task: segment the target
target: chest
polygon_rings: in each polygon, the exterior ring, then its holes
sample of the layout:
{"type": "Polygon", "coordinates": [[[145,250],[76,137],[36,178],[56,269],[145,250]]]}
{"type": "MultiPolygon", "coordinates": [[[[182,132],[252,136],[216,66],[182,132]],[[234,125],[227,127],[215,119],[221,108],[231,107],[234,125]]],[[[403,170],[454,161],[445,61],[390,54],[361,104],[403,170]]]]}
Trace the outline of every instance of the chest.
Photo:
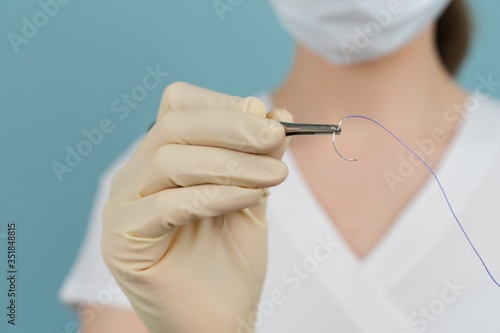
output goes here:
{"type": "MultiPolygon", "coordinates": [[[[384,236],[400,213],[408,206],[430,176],[428,170],[412,155],[398,147],[394,149],[369,149],[360,155],[357,162],[349,162],[341,159],[326,145],[322,147],[317,144],[313,147],[304,145],[292,147],[292,151],[297,164],[316,199],[320,204],[334,226],[339,232],[355,254],[360,257],[366,256],[384,236]]],[[[443,152],[437,150],[434,155],[429,157],[428,162],[432,166],[437,164],[443,152]]]]}

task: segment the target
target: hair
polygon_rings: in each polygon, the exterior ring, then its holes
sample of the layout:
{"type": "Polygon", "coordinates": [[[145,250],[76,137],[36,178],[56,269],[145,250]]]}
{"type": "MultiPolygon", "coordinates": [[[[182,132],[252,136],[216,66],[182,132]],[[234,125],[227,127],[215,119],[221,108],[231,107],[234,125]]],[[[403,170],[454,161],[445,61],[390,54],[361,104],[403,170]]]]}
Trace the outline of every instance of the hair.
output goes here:
{"type": "Polygon", "coordinates": [[[437,21],[437,26],[435,39],[437,48],[441,59],[446,69],[453,75],[457,74],[460,67],[467,54],[471,40],[472,30],[472,22],[469,10],[464,0],[453,0],[437,21]]]}

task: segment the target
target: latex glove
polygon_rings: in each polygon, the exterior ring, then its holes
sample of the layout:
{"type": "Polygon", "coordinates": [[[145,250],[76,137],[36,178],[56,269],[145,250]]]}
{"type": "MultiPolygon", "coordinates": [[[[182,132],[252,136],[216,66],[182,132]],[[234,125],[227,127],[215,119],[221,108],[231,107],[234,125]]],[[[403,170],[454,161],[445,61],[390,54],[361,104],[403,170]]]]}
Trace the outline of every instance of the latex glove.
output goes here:
{"type": "MultiPolygon", "coordinates": [[[[103,212],[102,254],[107,265],[138,314],[151,332],[191,333],[214,332],[219,333],[248,332],[243,324],[256,309],[264,281],[267,261],[267,226],[265,215],[267,188],[281,183],[287,177],[288,169],[280,159],[288,142],[283,128],[277,121],[266,118],[266,108],[262,101],[254,97],[242,98],[218,93],[184,83],[176,83],[165,89],[156,123],[146,136],[132,158],[113,178],[110,196],[103,212]]],[[[283,110],[274,110],[267,117],[288,121],[292,120],[290,114],[283,110]]]]}

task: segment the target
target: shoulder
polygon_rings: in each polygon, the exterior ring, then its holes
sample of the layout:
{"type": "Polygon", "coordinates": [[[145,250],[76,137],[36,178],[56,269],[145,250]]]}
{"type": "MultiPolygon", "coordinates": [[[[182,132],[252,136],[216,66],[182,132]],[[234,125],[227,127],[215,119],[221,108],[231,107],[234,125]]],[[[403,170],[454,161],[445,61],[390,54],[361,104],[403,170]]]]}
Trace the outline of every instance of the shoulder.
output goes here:
{"type": "Polygon", "coordinates": [[[488,128],[496,127],[499,125],[500,117],[500,101],[492,98],[486,98],[480,99],[474,95],[470,95],[464,103],[464,112],[463,117],[466,119],[472,118],[471,119],[479,124],[488,128]]]}
{"type": "Polygon", "coordinates": [[[500,130],[500,101],[490,98],[481,100],[476,98],[475,102],[469,96],[470,105],[467,105],[467,100],[465,103],[465,109],[462,117],[465,122],[465,130],[467,138],[475,147],[475,149],[480,151],[486,155],[496,155],[498,160],[500,157],[500,130]]]}
{"type": "Polygon", "coordinates": [[[496,204],[500,198],[500,158],[500,101],[491,98],[482,100],[478,104],[476,108],[471,108],[464,113],[465,120],[463,138],[464,143],[467,147],[463,150],[465,155],[462,159],[464,165],[457,166],[457,168],[468,170],[462,174],[463,178],[460,181],[465,188],[465,183],[474,183],[469,186],[473,191],[474,195],[470,196],[468,202],[468,206],[472,208],[473,214],[468,218],[485,223],[500,226],[498,222],[500,219],[500,206],[496,204]]]}

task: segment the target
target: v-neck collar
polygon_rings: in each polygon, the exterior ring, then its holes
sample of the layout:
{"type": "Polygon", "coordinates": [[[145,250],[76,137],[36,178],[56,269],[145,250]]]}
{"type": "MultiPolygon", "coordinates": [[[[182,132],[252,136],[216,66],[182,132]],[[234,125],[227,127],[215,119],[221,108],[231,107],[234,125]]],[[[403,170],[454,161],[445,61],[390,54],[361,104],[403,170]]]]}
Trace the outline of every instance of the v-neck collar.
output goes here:
{"type": "MultiPolygon", "coordinates": [[[[273,202],[278,205],[280,220],[284,222],[281,227],[297,246],[298,251],[305,256],[308,255],[309,241],[318,237],[331,237],[339,246],[334,260],[329,261],[323,269],[317,273],[319,278],[327,289],[338,298],[345,309],[360,325],[363,332],[401,332],[402,329],[409,333],[416,331],[407,323],[407,317],[385,291],[406,275],[420,262],[425,259],[451,228],[458,227],[434,178],[430,176],[413,199],[403,210],[386,233],[368,255],[361,259],[355,254],[332,222],[300,171],[291,152],[287,151],[283,159],[291,171],[286,181],[278,187],[271,190],[271,198],[274,191],[279,192],[279,203],[273,202]]],[[[490,140],[490,146],[479,148],[474,136],[477,132],[500,133],[484,127],[494,126],[484,121],[484,117],[477,117],[469,116],[457,131],[435,172],[446,191],[453,207],[463,207],[487,172],[481,172],[496,155],[483,153],[495,149],[494,144],[497,140],[490,140]],[[463,182],[456,181],[463,178],[463,182]]],[[[270,98],[266,102],[270,105],[270,98]]]]}

